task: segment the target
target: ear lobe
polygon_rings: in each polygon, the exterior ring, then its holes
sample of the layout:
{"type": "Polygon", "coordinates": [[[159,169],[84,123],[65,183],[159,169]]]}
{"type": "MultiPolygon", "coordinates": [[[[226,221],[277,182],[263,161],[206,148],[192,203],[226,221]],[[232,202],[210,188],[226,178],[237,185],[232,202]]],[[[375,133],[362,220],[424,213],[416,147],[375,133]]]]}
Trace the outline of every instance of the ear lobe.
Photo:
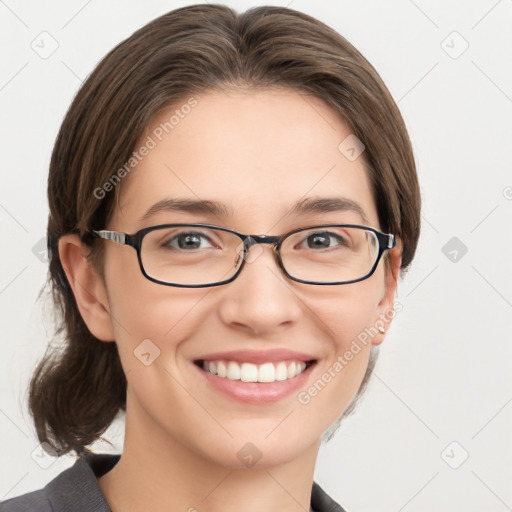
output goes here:
{"type": "Polygon", "coordinates": [[[388,252],[389,261],[385,264],[384,293],[379,303],[377,308],[379,315],[375,322],[376,328],[380,331],[372,338],[372,345],[379,345],[384,341],[385,333],[388,330],[395,315],[395,299],[397,284],[401,263],[401,244],[397,240],[397,245],[388,252]],[[384,329],[383,333],[380,328],[384,329]]]}
{"type": "Polygon", "coordinates": [[[87,249],[82,243],[78,235],[74,234],[63,235],[59,240],[59,256],[67,278],[72,290],[81,315],[91,333],[97,338],[104,341],[113,341],[115,338],[109,310],[108,298],[104,284],[101,278],[95,270],[86,259],[87,249]]]}

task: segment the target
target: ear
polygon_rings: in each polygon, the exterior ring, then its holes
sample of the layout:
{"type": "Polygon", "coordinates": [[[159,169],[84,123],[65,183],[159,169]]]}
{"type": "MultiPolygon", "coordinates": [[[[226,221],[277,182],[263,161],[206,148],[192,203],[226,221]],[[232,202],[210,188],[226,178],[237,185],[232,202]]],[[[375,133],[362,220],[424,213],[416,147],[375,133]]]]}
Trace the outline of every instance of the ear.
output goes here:
{"type": "Polygon", "coordinates": [[[59,254],[61,262],[72,290],[81,315],[90,332],[97,338],[104,341],[111,341],[115,339],[106,289],[101,278],[86,258],[89,249],[83,244],[77,234],[63,235],[59,240],[59,254]]]}
{"type": "Polygon", "coordinates": [[[379,345],[384,341],[385,333],[377,330],[382,327],[387,332],[395,315],[395,297],[402,257],[402,246],[398,239],[396,246],[387,252],[388,260],[385,265],[384,292],[378,306],[377,311],[378,315],[374,324],[377,331],[372,340],[372,345],[379,345]]]}

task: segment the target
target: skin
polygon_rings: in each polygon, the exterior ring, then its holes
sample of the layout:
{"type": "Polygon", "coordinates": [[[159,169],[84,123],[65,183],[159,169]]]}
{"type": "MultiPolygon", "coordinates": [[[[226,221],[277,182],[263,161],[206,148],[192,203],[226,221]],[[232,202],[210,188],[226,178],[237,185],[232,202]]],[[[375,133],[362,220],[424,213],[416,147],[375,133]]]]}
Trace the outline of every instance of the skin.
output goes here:
{"type": "MultiPolygon", "coordinates": [[[[386,314],[389,327],[400,261],[400,244],[390,252],[390,270],[381,261],[374,275],[362,282],[338,286],[312,286],[291,281],[282,274],[268,245],[231,284],[211,288],[189,289],[163,286],[143,278],[134,250],[105,240],[105,283],[85,260],[87,250],[73,234],[61,238],[58,250],[82,315],[93,335],[106,342],[116,341],[128,383],[125,443],[121,461],[98,481],[113,511],[182,511],[194,508],[203,511],[286,511],[309,510],[315,465],[322,433],[339,417],[356,394],[367,367],[371,345],[379,345],[386,335],[379,333],[306,405],[299,404],[296,392],[274,404],[244,404],[218,393],[200,380],[191,362],[202,353],[236,349],[288,348],[314,354],[318,362],[308,380],[305,390],[343,354],[360,332],[386,314]],[[147,337],[162,351],[150,366],[144,366],[132,352],[147,337]],[[253,442],[263,457],[249,470],[236,455],[247,442],[253,442]]],[[[170,222],[205,222],[225,226],[247,234],[281,234],[298,227],[324,223],[364,223],[357,213],[348,211],[292,217],[288,213],[292,204],[302,198],[342,196],[360,204],[371,226],[380,229],[377,212],[361,157],[351,162],[338,151],[338,144],[352,132],[337,114],[320,100],[288,90],[211,92],[195,97],[199,104],[146,156],[122,183],[120,205],[105,228],[134,234],[141,227],[170,222]],[[220,200],[233,210],[233,216],[218,217],[184,212],[161,212],[143,223],[138,220],[149,207],[164,197],[220,200]]],[[[141,141],[174,111],[170,108],[151,123],[141,141]]]]}

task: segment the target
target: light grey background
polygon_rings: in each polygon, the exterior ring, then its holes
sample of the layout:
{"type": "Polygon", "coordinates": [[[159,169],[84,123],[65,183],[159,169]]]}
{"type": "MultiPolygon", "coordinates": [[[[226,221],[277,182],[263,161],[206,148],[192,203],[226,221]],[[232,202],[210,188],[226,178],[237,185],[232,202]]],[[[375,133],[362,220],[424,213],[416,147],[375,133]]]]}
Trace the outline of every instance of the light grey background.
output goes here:
{"type": "MultiPolygon", "coordinates": [[[[263,3],[288,6],[312,15],[329,24],[354,44],[378,70],[400,107],[413,142],[424,200],[422,238],[411,272],[399,285],[398,299],[403,307],[386,338],[370,389],[354,415],[345,421],[336,438],[320,450],[315,479],[349,511],[512,511],[512,405],[511,338],[512,278],[511,265],[512,175],[511,170],[512,114],[512,1],[323,1],[286,0],[279,2],[226,2],[239,10],[263,3]]],[[[0,217],[2,233],[0,292],[1,335],[0,382],[0,499],[6,499],[41,487],[73,462],[73,458],[42,457],[25,404],[27,384],[36,361],[41,357],[52,331],[51,315],[35,300],[46,275],[46,263],[39,252],[47,221],[46,183],[49,158],[59,125],[81,82],[112,47],[148,21],[171,9],[196,2],[155,1],[133,2],[0,0],[0,40],[2,71],[0,76],[2,184],[0,191],[0,217]]],[[[120,452],[122,445],[122,424],[118,422],[110,432],[114,450],[99,444],[98,451],[120,452]]]]}

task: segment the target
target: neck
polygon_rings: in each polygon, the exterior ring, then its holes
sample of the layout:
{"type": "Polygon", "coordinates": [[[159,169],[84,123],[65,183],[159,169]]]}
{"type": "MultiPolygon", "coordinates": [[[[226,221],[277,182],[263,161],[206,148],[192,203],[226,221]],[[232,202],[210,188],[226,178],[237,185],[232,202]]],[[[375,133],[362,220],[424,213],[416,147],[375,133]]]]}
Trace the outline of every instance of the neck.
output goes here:
{"type": "MultiPolygon", "coordinates": [[[[309,511],[315,467],[320,441],[290,460],[264,466],[241,467],[240,461],[226,463],[210,449],[208,454],[194,446],[187,446],[157,425],[138,408],[136,415],[132,414],[137,406],[127,402],[125,438],[122,456],[113,469],[97,480],[113,512],[141,512],[149,510],[153,512],[203,511],[214,512],[259,512],[263,510],[270,512],[295,512],[299,509],[309,511]]],[[[231,440],[235,454],[248,440],[231,440]]],[[[220,445],[213,435],[209,442],[216,446],[220,445]]]]}

